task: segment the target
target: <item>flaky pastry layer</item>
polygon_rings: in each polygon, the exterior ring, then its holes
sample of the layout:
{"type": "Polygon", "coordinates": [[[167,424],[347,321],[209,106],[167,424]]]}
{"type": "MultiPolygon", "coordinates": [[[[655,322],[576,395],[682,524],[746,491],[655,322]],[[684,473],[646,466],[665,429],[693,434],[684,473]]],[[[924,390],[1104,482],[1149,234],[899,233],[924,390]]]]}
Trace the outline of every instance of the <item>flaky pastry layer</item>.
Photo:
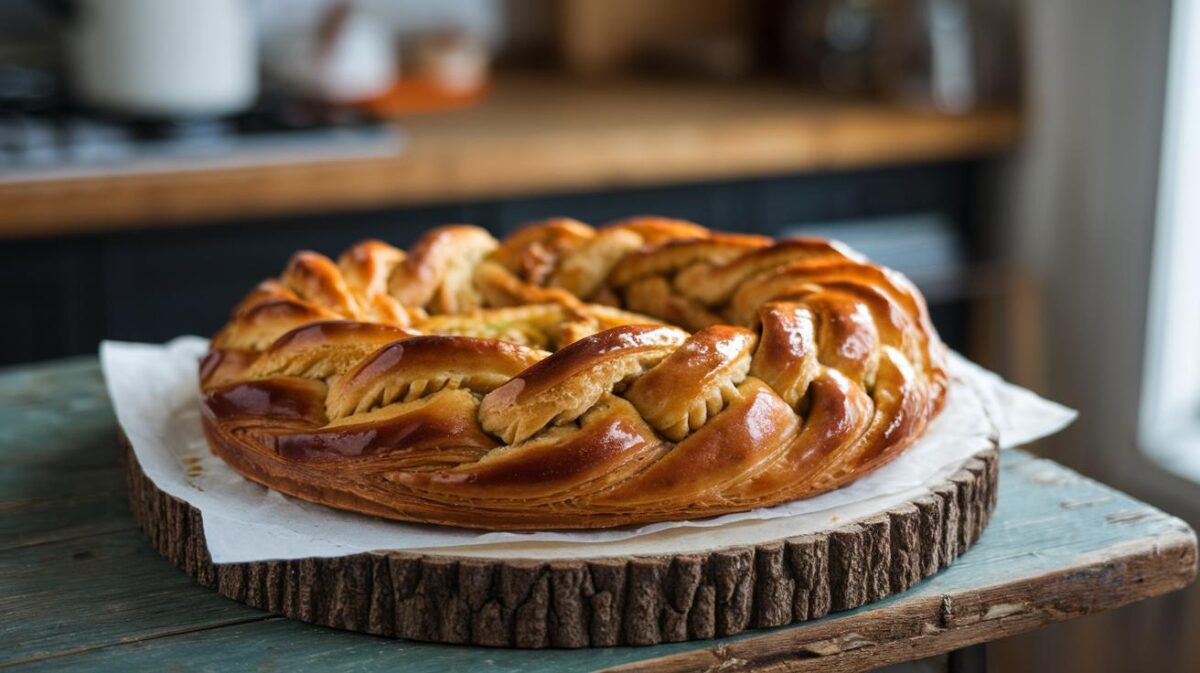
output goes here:
{"type": "Polygon", "coordinates": [[[212,450],[243,475],[283,493],[335,507],[393,519],[488,529],[582,529],[706,517],[810,497],[853,481],[892,460],[920,436],[943,404],[947,382],[945,355],[920,293],[904,278],[829,240],[718,233],[681,220],[638,216],[597,228],[564,217],[530,224],[500,242],[478,227],[457,225],[430,230],[408,253],[376,240],[358,243],[335,261],[310,251],[297,253],[280,278],[263,282],[238,305],[201,364],[204,428],[212,450]]]}

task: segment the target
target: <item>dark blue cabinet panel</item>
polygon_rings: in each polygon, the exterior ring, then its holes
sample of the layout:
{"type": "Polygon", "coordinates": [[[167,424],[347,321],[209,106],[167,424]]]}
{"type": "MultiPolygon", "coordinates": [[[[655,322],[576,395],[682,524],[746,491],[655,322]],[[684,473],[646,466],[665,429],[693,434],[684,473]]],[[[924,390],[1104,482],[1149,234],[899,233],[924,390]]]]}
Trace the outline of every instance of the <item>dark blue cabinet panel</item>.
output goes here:
{"type": "Polygon", "coordinates": [[[630,190],[626,189],[594,193],[566,194],[504,202],[496,205],[499,228],[506,233],[526,222],[554,216],[569,216],[591,224],[600,224],[631,215],[648,214],[682,218],[702,223],[712,228],[736,230],[744,227],[739,216],[738,200],[747,195],[742,183],[719,183],[630,190]]]}
{"type": "MultiPolygon", "coordinates": [[[[633,214],[652,214],[685,218],[719,229],[779,234],[793,228],[821,223],[835,236],[839,221],[887,220],[920,212],[947,221],[967,248],[976,249],[969,216],[973,164],[955,163],[931,165],[545,196],[447,206],[336,214],[106,235],[66,240],[0,243],[0,285],[10,323],[0,333],[0,365],[94,351],[100,338],[161,341],[183,333],[210,334],[224,322],[232,305],[258,282],[281,271],[294,250],[311,249],[333,256],[357,240],[373,236],[405,248],[431,226],[449,223],[476,223],[501,236],[528,221],[562,214],[597,224],[633,214]]],[[[951,298],[934,309],[940,328],[952,344],[964,334],[965,309],[951,298]]]]}
{"type": "Polygon", "coordinates": [[[4,328],[0,332],[0,364],[38,360],[92,350],[104,331],[105,308],[99,281],[99,253],[95,244],[84,242],[35,241],[0,245],[0,291],[3,297],[4,328]]]}
{"type": "Polygon", "coordinates": [[[966,207],[971,191],[972,164],[939,164],[930,166],[900,167],[857,172],[833,173],[762,180],[756,186],[757,196],[754,200],[760,209],[762,230],[773,233],[784,227],[815,222],[842,220],[858,220],[907,214],[936,212],[961,223],[967,216],[966,207]]]}
{"type": "Polygon", "coordinates": [[[354,242],[374,236],[402,247],[412,244],[428,227],[465,219],[461,207],[307,218],[280,223],[255,223],[113,236],[103,241],[103,282],[105,302],[108,307],[107,337],[119,339],[161,341],[182,333],[210,334],[224,323],[233,304],[262,280],[282,271],[291,255],[299,249],[311,249],[333,257],[354,242]]]}

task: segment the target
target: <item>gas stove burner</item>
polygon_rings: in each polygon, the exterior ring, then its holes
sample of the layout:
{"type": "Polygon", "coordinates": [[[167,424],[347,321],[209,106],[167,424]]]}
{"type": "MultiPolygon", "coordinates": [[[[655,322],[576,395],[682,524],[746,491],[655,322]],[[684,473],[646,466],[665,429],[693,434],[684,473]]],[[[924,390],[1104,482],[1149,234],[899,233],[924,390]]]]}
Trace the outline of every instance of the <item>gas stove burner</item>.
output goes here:
{"type": "Polygon", "coordinates": [[[142,121],[127,124],[136,137],[148,140],[196,140],[203,141],[231,135],[236,132],[235,126],[232,122],[220,119],[180,119],[176,120],[142,121]]]}
{"type": "Polygon", "coordinates": [[[65,104],[38,110],[11,109],[0,113],[0,180],[40,179],[98,172],[142,172],[383,156],[395,156],[402,148],[403,133],[393,124],[369,119],[354,111],[335,111],[284,101],[263,104],[249,112],[234,117],[183,119],[125,119],[82,112],[65,104]]]}

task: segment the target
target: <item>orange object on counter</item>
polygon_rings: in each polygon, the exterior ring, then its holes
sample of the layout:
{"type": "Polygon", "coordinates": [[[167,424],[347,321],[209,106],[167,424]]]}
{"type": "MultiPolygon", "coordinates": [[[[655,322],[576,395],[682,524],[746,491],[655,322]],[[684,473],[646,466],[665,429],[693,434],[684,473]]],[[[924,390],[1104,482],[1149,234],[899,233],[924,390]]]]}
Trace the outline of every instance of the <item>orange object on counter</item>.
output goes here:
{"type": "Polygon", "coordinates": [[[409,78],[399,80],[382,96],[355,104],[355,107],[376,117],[390,117],[411,114],[436,112],[464,108],[477,104],[486,98],[490,88],[487,84],[465,91],[449,90],[436,80],[421,78],[409,78]]]}

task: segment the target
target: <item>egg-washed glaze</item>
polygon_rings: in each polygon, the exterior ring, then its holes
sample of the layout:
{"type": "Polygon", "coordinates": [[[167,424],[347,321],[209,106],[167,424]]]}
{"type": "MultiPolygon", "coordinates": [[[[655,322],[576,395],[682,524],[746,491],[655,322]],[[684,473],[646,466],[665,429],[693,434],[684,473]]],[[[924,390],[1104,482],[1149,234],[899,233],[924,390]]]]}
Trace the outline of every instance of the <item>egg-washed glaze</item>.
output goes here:
{"type": "Polygon", "coordinates": [[[943,405],[947,382],[944,351],[919,292],[901,274],[872,264],[841,244],[814,238],[771,239],[754,235],[712,232],[694,223],[657,217],[634,217],[597,228],[564,217],[529,224],[500,242],[478,226],[456,225],[430,230],[408,253],[374,239],[352,246],[336,262],[314,252],[298,252],[280,278],[263,282],[238,305],[201,364],[204,428],[212,450],[240,473],[277,491],[330,506],[400,520],[489,529],[583,529],[705,517],[777,504],[833,490],[886,464],[916,440],[943,405]]]}

